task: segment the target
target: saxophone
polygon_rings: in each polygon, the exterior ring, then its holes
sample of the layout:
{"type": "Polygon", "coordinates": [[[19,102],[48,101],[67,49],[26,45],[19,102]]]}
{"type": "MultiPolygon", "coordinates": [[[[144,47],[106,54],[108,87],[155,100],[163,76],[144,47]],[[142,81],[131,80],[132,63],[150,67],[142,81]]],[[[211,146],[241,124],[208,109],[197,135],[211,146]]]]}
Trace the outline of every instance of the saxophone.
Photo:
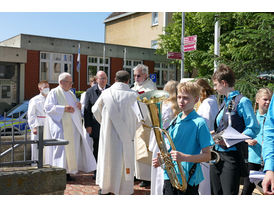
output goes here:
{"type": "Polygon", "coordinates": [[[176,173],[175,166],[172,160],[171,155],[168,151],[162,134],[163,132],[166,136],[171,146],[172,150],[176,150],[175,146],[170,136],[166,130],[161,128],[162,127],[162,123],[161,112],[162,102],[170,96],[167,92],[160,90],[155,90],[157,91],[152,91],[142,94],[137,97],[137,100],[146,104],[148,108],[150,115],[152,123],[152,126],[143,125],[145,126],[153,129],[155,134],[156,141],[159,148],[162,159],[165,165],[165,170],[166,170],[169,177],[171,183],[173,187],[182,191],[185,191],[187,187],[187,183],[184,171],[183,170],[182,165],[177,160],[177,163],[182,181],[182,185],[180,182],[178,177],[176,173]]]}

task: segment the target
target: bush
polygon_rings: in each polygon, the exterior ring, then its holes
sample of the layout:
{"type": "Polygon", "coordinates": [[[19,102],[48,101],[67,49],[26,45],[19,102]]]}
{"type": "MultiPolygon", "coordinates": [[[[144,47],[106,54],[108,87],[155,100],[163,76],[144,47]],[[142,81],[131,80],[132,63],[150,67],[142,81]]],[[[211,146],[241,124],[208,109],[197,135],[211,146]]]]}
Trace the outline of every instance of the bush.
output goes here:
{"type": "Polygon", "coordinates": [[[76,91],[75,94],[78,99],[80,99],[82,93],[86,91],[76,91]]]}

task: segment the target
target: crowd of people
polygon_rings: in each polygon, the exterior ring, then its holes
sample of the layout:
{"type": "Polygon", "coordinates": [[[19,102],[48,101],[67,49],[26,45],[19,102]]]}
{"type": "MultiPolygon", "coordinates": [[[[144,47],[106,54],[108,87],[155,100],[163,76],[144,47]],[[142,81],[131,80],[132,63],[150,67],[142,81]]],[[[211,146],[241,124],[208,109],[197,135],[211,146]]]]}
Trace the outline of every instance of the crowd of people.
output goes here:
{"type": "MultiPolygon", "coordinates": [[[[165,164],[156,140],[154,130],[146,125],[152,125],[149,109],[145,103],[137,101],[137,97],[144,93],[157,90],[155,83],[150,79],[147,65],[140,64],[133,68],[134,84],[130,87],[130,74],[124,70],[118,71],[115,75],[115,82],[112,86],[107,84],[107,74],[103,71],[98,71],[96,75],[90,78],[90,87],[81,96],[80,102],[71,90],[72,84],[72,76],[65,72],[60,74],[58,78],[59,86],[50,90],[48,81],[41,81],[38,85],[40,94],[34,97],[30,101],[28,112],[28,121],[32,132],[31,139],[37,140],[37,126],[44,126],[44,139],[61,139],[68,140],[70,144],[46,147],[44,164],[60,167],[66,169],[68,181],[73,181],[71,174],[75,174],[81,171],[94,173],[93,177],[100,189],[97,194],[118,194],[129,195],[134,193],[134,180],[141,180],[141,187],[150,186],[152,195],[239,195],[240,179],[245,180],[241,195],[251,195],[256,186],[249,178],[250,170],[265,171],[265,177],[261,183],[264,194],[274,194],[274,120],[272,91],[267,88],[261,88],[256,95],[256,101],[254,109],[250,100],[234,88],[235,80],[233,69],[221,63],[212,76],[213,89],[210,85],[210,81],[206,79],[199,79],[195,81],[181,82],[169,80],[163,88],[170,96],[162,102],[161,114],[162,129],[166,130],[170,136],[172,142],[165,141],[165,145],[172,160],[177,175],[183,170],[183,176],[178,175],[179,184],[186,184],[186,190],[182,190],[174,185],[165,164]],[[226,144],[225,137],[216,139],[230,127],[249,138],[230,146],[226,144]],[[215,92],[225,98],[219,107],[215,92]],[[219,157],[217,162],[211,162],[213,152],[219,157]]],[[[32,146],[32,160],[38,160],[37,148],[32,146]]]]}

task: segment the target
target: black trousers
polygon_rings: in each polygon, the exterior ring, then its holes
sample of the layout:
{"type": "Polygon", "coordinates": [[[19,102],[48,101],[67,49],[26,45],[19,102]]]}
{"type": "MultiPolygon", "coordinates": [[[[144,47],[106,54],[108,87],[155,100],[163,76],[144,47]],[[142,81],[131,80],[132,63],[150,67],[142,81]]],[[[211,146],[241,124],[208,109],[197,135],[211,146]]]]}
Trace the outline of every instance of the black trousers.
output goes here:
{"type": "Polygon", "coordinates": [[[99,139],[100,138],[95,138],[91,137],[89,138],[93,138],[93,153],[96,160],[97,163],[98,153],[99,139]]]}
{"type": "Polygon", "coordinates": [[[238,195],[239,191],[240,180],[241,172],[241,162],[239,161],[240,157],[240,155],[238,151],[231,151],[229,152],[219,152],[220,156],[220,160],[219,162],[215,164],[210,166],[210,174],[211,194],[214,195],[238,195]]]}
{"type": "Polygon", "coordinates": [[[173,187],[171,183],[170,184],[170,180],[164,180],[163,193],[163,195],[199,195],[198,192],[198,187],[199,185],[194,186],[188,185],[187,186],[187,190],[184,192],[173,187]]]}
{"type": "MultiPolygon", "coordinates": [[[[244,184],[243,189],[241,195],[252,195],[253,192],[256,186],[254,183],[251,183],[249,177],[245,177],[244,180],[244,184]]],[[[249,174],[250,170],[252,170],[259,171],[261,168],[262,167],[261,164],[250,163],[249,161],[248,166],[248,172],[249,174]]]]}

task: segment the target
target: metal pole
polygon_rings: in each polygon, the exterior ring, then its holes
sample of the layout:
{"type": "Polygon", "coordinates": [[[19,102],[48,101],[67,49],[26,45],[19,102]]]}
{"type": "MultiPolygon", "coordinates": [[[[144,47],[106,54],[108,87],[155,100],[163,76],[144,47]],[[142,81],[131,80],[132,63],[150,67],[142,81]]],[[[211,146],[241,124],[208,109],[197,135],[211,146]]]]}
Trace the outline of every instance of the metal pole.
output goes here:
{"type": "Polygon", "coordinates": [[[218,61],[217,63],[216,57],[219,57],[220,55],[220,40],[219,42],[220,34],[220,23],[219,19],[217,19],[218,17],[219,16],[215,17],[216,21],[215,23],[214,38],[214,72],[216,71],[218,66],[218,61]]]}
{"type": "Polygon", "coordinates": [[[182,27],[181,42],[181,55],[182,53],[181,62],[181,79],[185,78],[184,77],[184,40],[185,24],[185,12],[182,12],[182,27]]]}
{"type": "Polygon", "coordinates": [[[38,129],[38,168],[42,168],[43,166],[43,146],[44,148],[43,141],[43,126],[39,126],[38,129]]]}
{"type": "MultiPolygon", "coordinates": [[[[103,67],[105,70],[105,44],[103,47],[103,67]]],[[[108,73],[108,75],[109,75],[109,74],[108,73]]]]}
{"type": "Polygon", "coordinates": [[[127,51],[125,47],[124,49],[124,63],[123,65],[124,69],[123,67],[124,71],[126,67],[126,55],[127,51]]]}
{"type": "Polygon", "coordinates": [[[80,67],[81,69],[81,64],[80,51],[80,42],[78,45],[78,51],[77,58],[79,62],[80,66],[78,74],[78,91],[80,91],[80,69],[81,71],[80,67]]]}

